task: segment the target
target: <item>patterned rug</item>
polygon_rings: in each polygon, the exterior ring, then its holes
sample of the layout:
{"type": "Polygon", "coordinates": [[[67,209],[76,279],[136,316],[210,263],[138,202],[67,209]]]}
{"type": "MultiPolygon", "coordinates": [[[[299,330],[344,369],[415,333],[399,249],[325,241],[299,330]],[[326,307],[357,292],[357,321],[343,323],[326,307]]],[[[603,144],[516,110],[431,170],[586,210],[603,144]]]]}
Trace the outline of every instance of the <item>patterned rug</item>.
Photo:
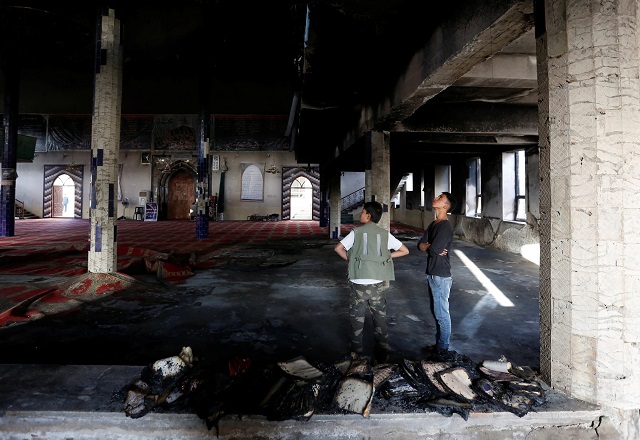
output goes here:
{"type": "Polygon", "coordinates": [[[122,274],[102,274],[86,273],[71,278],[55,287],[33,289],[27,285],[0,288],[0,327],[14,324],[18,324],[42,318],[47,315],[62,313],[77,308],[84,302],[92,301],[132,287],[137,281],[133,278],[122,274]]]}
{"type": "MultiPolygon", "coordinates": [[[[85,302],[136,287],[138,274],[155,275],[162,283],[179,283],[199,270],[223,265],[231,258],[236,258],[248,246],[294,240],[310,241],[329,240],[328,228],[319,226],[314,221],[235,221],[209,222],[209,238],[196,239],[195,221],[150,222],[125,220],[118,222],[117,272],[113,274],[99,274],[87,273],[90,220],[54,219],[17,220],[15,226],[15,237],[0,237],[0,327],[22,323],[73,309],[85,302]]],[[[392,222],[391,230],[394,235],[421,235],[422,230],[392,222]]],[[[344,236],[357,225],[342,225],[340,233],[344,236]]]]}

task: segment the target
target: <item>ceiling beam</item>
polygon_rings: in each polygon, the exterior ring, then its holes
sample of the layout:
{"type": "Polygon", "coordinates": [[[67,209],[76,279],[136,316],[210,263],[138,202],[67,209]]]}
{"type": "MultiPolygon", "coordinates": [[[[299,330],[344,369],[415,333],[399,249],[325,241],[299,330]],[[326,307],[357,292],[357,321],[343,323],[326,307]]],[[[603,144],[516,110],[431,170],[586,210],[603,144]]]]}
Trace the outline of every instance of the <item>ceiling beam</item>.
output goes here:
{"type": "Polygon", "coordinates": [[[343,140],[344,150],[348,147],[365,132],[372,129],[393,130],[396,125],[409,116],[427,101],[452,84],[475,66],[499,52],[534,26],[533,2],[526,0],[499,1],[478,0],[469,4],[465,10],[457,12],[455,20],[447,21],[432,33],[426,45],[414,55],[404,72],[398,79],[392,93],[382,100],[372,105],[362,106],[359,111],[360,115],[358,123],[347,132],[343,140]]]}
{"type": "Polygon", "coordinates": [[[471,102],[451,104],[433,102],[423,106],[410,117],[395,126],[395,131],[406,132],[459,133],[474,134],[496,134],[516,136],[530,135],[537,136],[538,132],[538,125],[537,106],[513,105],[498,103],[471,102]]]}
{"type": "Polygon", "coordinates": [[[508,135],[504,135],[499,133],[485,134],[449,133],[432,133],[428,132],[410,133],[416,136],[402,136],[409,133],[399,133],[394,132],[391,138],[393,143],[402,143],[424,145],[434,144],[443,145],[537,145],[538,141],[538,136],[532,135],[524,135],[520,136],[508,135]]]}

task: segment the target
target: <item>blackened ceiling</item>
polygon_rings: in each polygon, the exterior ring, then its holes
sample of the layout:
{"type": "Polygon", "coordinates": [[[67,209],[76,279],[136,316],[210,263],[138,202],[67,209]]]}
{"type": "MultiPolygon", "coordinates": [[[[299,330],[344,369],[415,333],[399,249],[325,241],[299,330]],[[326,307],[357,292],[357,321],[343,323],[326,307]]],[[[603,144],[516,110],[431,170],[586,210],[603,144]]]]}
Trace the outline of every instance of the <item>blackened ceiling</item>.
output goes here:
{"type": "MultiPolygon", "coordinates": [[[[346,170],[363,169],[365,162],[363,133],[372,128],[390,130],[396,164],[428,159],[433,153],[469,156],[535,144],[536,78],[529,71],[498,74],[499,62],[535,63],[532,5],[516,0],[460,0],[446,4],[412,0],[266,1],[262,0],[102,1],[1,0],[0,5],[0,62],[4,68],[20,66],[20,113],[91,114],[97,20],[106,5],[114,9],[123,26],[123,114],[198,113],[205,104],[212,114],[250,114],[291,115],[292,141],[299,162],[328,164],[346,170]],[[491,73],[473,68],[491,57],[493,62],[491,73]]],[[[0,76],[0,94],[4,89],[4,76],[0,76]]]]}

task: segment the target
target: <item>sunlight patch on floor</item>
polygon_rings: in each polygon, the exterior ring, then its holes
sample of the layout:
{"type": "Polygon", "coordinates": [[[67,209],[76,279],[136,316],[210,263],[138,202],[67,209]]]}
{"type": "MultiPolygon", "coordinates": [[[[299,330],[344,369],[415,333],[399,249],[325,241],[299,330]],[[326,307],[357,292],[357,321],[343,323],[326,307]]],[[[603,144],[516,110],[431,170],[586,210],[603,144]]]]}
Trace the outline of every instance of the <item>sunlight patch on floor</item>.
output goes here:
{"type": "Polygon", "coordinates": [[[540,244],[528,244],[530,245],[525,245],[521,247],[521,252],[522,257],[540,266],[540,244]]]}
{"type": "Polygon", "coordinates": [[[462,262],[464,264],[495,300],[498,304],[504,307],[514,307],[514,305],[504,294],[500,289],[495,286],[487,276],[460,250],[454,250],[454,252],[462,262]]]}

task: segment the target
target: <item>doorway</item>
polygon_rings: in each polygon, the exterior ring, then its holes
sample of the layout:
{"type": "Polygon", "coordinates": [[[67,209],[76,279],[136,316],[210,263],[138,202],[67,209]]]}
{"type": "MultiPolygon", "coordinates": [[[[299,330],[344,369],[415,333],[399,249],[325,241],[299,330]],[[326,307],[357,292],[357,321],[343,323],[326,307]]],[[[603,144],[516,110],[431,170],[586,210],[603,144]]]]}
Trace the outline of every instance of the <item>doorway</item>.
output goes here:
{"type": "Polygon", "coordinates": [[[313,190],[311,182],[306,177],[300,176],[291,183],[291,211],[290,220],[312,220],[313,216],[313,190]]]}
{"type": "Polygon", "coordinates": [[[75,209],[75,194],[76,190],[74,180],[67,174],[61,174],[54,181],[52,190],[53,200],[53,217],[62,217],[73,218],[75,209]]]}
{"type": "MultiPolygon", "coordinates": [[[[305,188],[306,183],[300,179],[296,184],[297,179],[305,178],[309,183],[311,187],[310,195],[311,199],[311,216],[310,220],[320,220],[320,173],[318,167],[289,167],[283,166],[282,169],[282,220],[293,220],[292,213],[292,188],[305,188]]],[[[296,197],[297,201],[294,203],[300,203],[300,199],[305,199],[305,196],[301,197],[296,197]]],[[[296,217],[302,215],[302,213],[296,213],[296,217]]],[[[306,194],[305,189],[300,192],[306,194]]],[[[305,205],[307,210],[309,205],[305,205]]]]}
{"type": "Polygon", "coordinates": [[[193,175],[187,171],[183,170],[178,170],[170,176],[168,184],[167,205],[167,220],[190,220],[190,207],[195,201],[195,179],[193,175]]]}

